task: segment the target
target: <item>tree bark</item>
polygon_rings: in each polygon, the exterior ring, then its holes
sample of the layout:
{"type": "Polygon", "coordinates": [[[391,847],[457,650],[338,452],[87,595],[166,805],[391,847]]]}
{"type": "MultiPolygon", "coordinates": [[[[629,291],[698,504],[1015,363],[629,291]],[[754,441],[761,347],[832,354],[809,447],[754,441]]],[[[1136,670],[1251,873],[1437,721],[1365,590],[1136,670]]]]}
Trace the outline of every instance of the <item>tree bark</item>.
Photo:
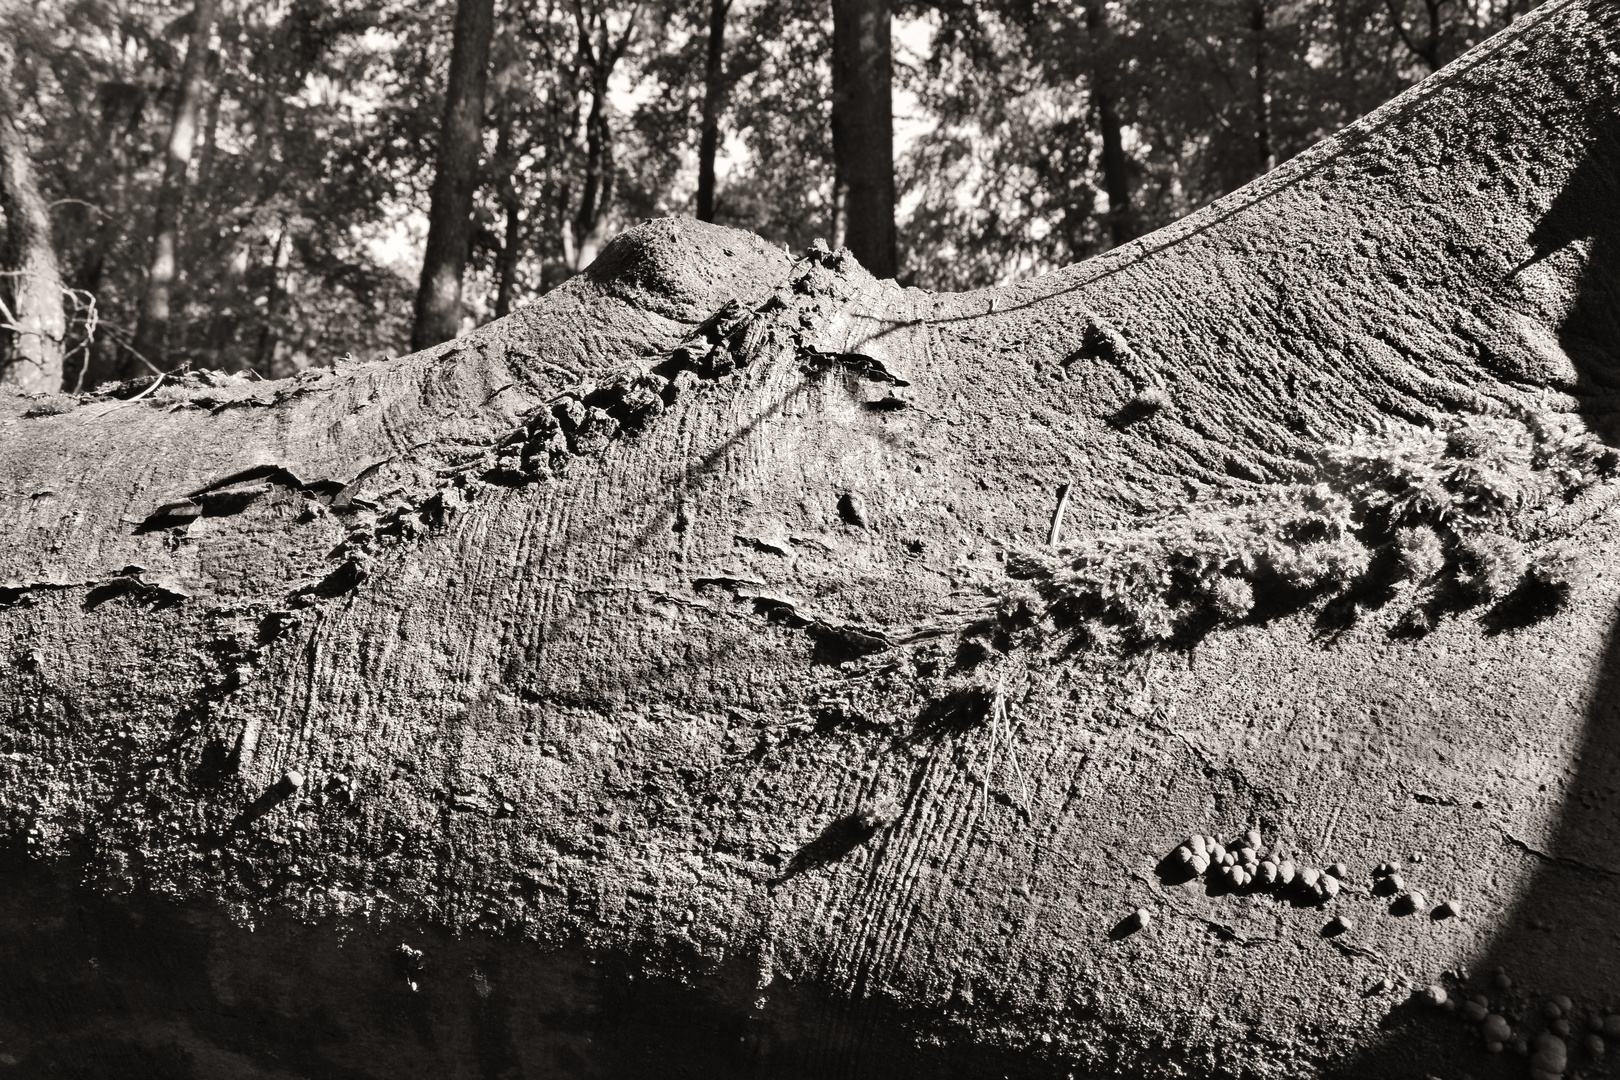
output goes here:
{"type": "Polygon", "coordinates": [[[217,10],[217,0],[197,0],[193,13],[193,24],[180,74],[178,92],[166,148],[164,173],[154,213],[152,255],[132,346],[136,357],[127,357],[122,365],[125,378],[145,370],[144,362],[161,367],[165,366],[170,324],[172,290],[178,274],[177,252],[182,213],[204,89],[209,43],[217,10]]]}
{"type": "Polygon", "coordinates": [[[1102,3],[1092,2],[1086,6],[1086,23],[1092,46],[1092,102],[1096,111],[1101,136],[1104,188],[1109,200],[1108,225],[1112,245],[1118,246],[1135,238],[1139,232],[1132,205],[1128,158],[1123,146],[1122,124],[1117,105],[1117,57],[1114,50],[1114,36],[1102,3]]]}
{"type": "Polygon", "coordinates": [[[1484,1054],[1475,1025],[1408,992],[1487,993],[1539,1037],[1530,1003],[1568,992],[1582,1018],[1620,1001],[1614,791],[1620,788],[1620,545],[1609,457],[1573,472],[1548,467],[1504,499],[1496,552],[1518,543],[1544,569],[1583,560],[1561,608],[1528,595],[1467,607],[1451,549],[1434,579],[1383,576],[1388,546],[1347,586],[1320,529],[1344,505],[1389,514],[1327,460],[1361,459],[1384,439],[1452,463],[1402,504],[1415,511],[1516,449],[1472,436],[1539,425],[1551,446],[1611,420],[1620,315],[1619,7],[1577,0],[1546,5],[1398,100],[1190,218],[1042,280],[955,296],[902,288],[819,251],[794,262],[756,238],[683,219],[639,226],[538,303],[441,351],[268,384],[180,378],[136,402],[102,396],[50,416],[0,394],[0,642],[0,1036],[20,1075],[236,1074],[376,1077],[490,1075],[728,1075],[1180,1077],[1260,1069],[1275,1077],[1456,1075],[1463,1054],[1484,1054]],[[1256,519],[1280,530],[1247,566],[1323,576],[1159,646],[1125,640],[1078,597],[1180,574],[1183,542],[1216,556],[1256,519]],[[1195,833],[1246,847],[1249,828],[1302,870],[1349,864],[1335,899],[1179,875],[1175,847],[1195,833]],[[1383,860],[1400,861],[1405,897],[1373,874],[1383,860]]]}
{"type": "Polygon", "coordinates": [[[699,221],[713,222],[715,213],[715,165],[719,141],[720,115],[724,108],[727,88],[724,66],[724,38],[730,0],[710,0],[710,16],[705,69],[705,79],[700,128],[698,185],[696,196],[696,216],[699,221]]]}
{"type": "Polygon", "coordinates": [[[834,247],[845,247],[878,279],[893,278],[898,271],[892,121],[892,70],[890,12],[887,0],[833,0],[833,60],[832,139],[835,167],[834,247]]]}
{"type": "Polygon", "coordinates": [[[40,192],[9,84],[10,72],[0,68],[0,229],[0,320],[0,383],[32,392],[56,392],[62,387],[66,329],[62,287],[53,240],[49,210],[40,192]]]}
{"type": "Polygon", "coordinates": [[[479,181],[482,130],[493,27],[493,0],[458,0],[437,164],[431,192],[428,233],[412,331],[412,349],[422,349],[453,338],[459,333],[462,315],[462,281],[472,235],[472,208],[479,181]]]}

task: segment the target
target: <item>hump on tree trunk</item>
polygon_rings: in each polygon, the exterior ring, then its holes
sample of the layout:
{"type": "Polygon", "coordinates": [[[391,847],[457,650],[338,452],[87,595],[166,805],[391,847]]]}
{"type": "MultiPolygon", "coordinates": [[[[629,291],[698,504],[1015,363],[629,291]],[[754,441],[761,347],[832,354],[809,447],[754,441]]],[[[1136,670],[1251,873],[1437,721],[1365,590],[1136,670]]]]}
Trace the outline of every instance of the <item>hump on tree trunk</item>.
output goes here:
{"type": "Polygon", "coordinates": [[[954,297],[898,288],[824,248],[793,261],[749,236],[684,221],[640,225],[535,307],[428,352],[265,384],[199,375],[77,399],[1,399],[0,636],[10,650],[0,674],[0,1061],[43,1076],[1175,1075],[1488,1072],[1487,1043],[1525,1039],[1543,1073],[1593,1064],[1592,1019],[1618,1007],[1615,658],[1614,245],[1619,12],[1607,3],[1552,2],[1344,133],[1177,225],[1041,280],[954,297]]]}

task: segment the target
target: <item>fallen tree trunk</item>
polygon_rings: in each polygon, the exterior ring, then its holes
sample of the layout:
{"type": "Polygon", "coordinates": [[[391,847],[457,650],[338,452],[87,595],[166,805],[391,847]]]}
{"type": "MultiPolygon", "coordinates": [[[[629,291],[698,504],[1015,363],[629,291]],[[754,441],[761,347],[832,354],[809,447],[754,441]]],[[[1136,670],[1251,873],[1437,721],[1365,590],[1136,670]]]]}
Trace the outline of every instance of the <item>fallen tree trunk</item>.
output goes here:
{"type": "Polygon", "coordinates": [[[117,1076],[772,1075],[1419,1075],[1489,1067],[1479,1022],[1413,998],[1420,987],[1485,996],[1516,1039],[1547,1035],[1546,1000],[1572,998],[1566,1065],[1581,1068],[1589,1019],[1620,1006],[1614,954],[1616,530],[1612,418],[1618,13],[1607,4],[1553,2],[1366,120],[1186,221],[1044,280],[954,297],[901,289],[824,250],[793,263],[750,236],[689,222],[654,222],[619,238],[585,275],[479,333],[404,359],[285,381],[140,383],[60,411],[12,398],[5,414],[3,832],[0,1052],[38,1072],[117,1076]],[[1255,881],[1178,856],[1191,833],[1229,840],[1259,830],[1255,881]],[[1294,885],[1264,887],[1266,852],[1299,871],[1294,885]],[[1301,883],[1340,861],[1336,888],[1301,883]]]}

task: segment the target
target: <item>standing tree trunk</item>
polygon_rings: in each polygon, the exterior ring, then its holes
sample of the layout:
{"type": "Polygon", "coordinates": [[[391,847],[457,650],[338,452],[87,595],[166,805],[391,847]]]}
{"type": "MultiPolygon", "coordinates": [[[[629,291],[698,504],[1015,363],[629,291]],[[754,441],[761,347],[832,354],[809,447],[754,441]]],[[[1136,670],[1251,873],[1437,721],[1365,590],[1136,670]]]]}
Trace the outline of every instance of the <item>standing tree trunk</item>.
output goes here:
{"type": "Polygon", "coordinates": [[[47,205],[40,194],[10,88],[10,71],[0,71],[0,225],[5,231],[0,237],[0,370],[0,383],[34,392],[59,390],[62,384],[66,326],[62,289],[47,205]]]}
{"type": "MultiPolygon", "coordinates": [[[[94,167],[99,180],[96,191],[101,213],[79,265],[76,286],[94,297],[100,296],[108,259],[125,226],[131,171],[130,145],[139,128],[146,100],[146,90],[137,84],[115,81],[104,84],[98,91],[100,113],[98,153],[104,157],[94,167]]],[[[64,379],[78,386],[90,386],[119,376],[123,347],[111,335],[101,334],[84,352],[77,370],[64,372],[64,379]]]]}
{"type": "Polygon", "coordinates": [[[270,278],[266,294],[265,312],[255,353],[254,370],[267,378],[274,377],[275,356],[279,338],[279,325],[287,307],[286,276],[290,253],[288,222],[284,218],[270,253],[269,272],[270,278]]]}
{"type": "Polygon", "coordinates": [[[1258,175],[1272,170],[1276,164],[1272,127],[1272,95],[1269,50],[1269,0],[1252,0],[1250,20],[1254,53],[1255,139],[1256,160],[1258,175]]]}
{"type": "Polygon", "coordinates": [[[726,21],[731,0],[711,0],[700,135],[696,205],[696,216],[699,221],[713,222],[715,210],[715,159],[718,151],[720,115],[724,107],[726,92],[724,65],[724,42],[726,21]]]}
{"type": "Polygon", "coordinates": [[[504,236],[497,260],[497,289],[494,312],[497,319],[510,313],[522,240],[521,204],[515,184],[516,160],[513,144],[514,112],[511,102],[507,100],[502,103],[495,161],[499,170],[498,193],[504,216],[504,236]]]}
{"type": "Polygon", "coordinates": [[[833,245],[847,247],[864,268],[880,279],[893,278],[898,270],[893,149],[891,22],[888,0],[833,0],[833,90],[831,123],[835,173],[833,245]]]}
{"type": "Polygon", "coordinates": [[[1487,1059],[1477,1025],[1421,1002],[1488,991],[1537,1043],[1538,1074],[1596,1072],[1601,1042],[1567,1049],[1534,1005],[1567,992],[1583,1027],[1620,1003],[1620,814],[1620,541],[1613,451],[1581,428],[1611,425],[1620,365],[1620,120],[1620,4],[1573,0],[1541,6],[1498,39],[1268,176],[1119,251],[1027,282],[955,296],[904,289],[816,251],[795,262],[758,238],[681,218],[639,225],[520,318],[482,327],[456,351],[239,386],[179,385],[136,402],[106,398],[47,415],[0,393],[0,1046],[17,1076],[551,1076],[1126,1077],[1153,1080],[1262,1071],[1276,1080],[1452,1076],[1487,1059]],[[1301,870],[1286,889],[1196,863],[1206,837],[1301,870]],[[1408,878],[1367,889],[1385,859],[1408,878]]]}
{"type": "Polygon", "coordinates": [[[165,170],[154,215],[152,255],[132,348],[136,356],[125,360],[122,371],[126,377],[144,366],[141,361],[161,367],[165,366],[171,311],[171,294],[177,275],[177,245],[189,168],[192,159],[207,63],[208,48],[217,9],[217,0],[197,0],[193,13],[193,25],[180,75],[180,83],[165,156],[165,170]]]}
{"type": "Polygon", "coordinates": [[[1128,159],[1123,146],[1122,125],[1117,106],[1117,74],[1119,63],[1114,48],[1114,36],[1101,0],[1090,0],[1086,8],[1086,25],[1091,39],[1092,57],[1092,100],[1097,113],[1102,142],[1102,160],[1104,188],[1109,200],[1108,225],[1112,244],[1117,247],[1139,235],[1131,198],[1128,159]]]}
{"type": "Polygon", "coordinates": [[[631,41],[637,24],[633,16],[616,44],[612,41],[604,14],[597,9],[587,18],[582,5],[575,4],[580,59],[588,75],[591,103],[585,121],[585,170],[579,202],[571,219],[564,219],[563,242],[566,263],[571,273],[577,273],[593,262],[608,238],[611,207],[615,184],[614,146],[608,94],[611,76],[631,41]]]}
{"type": "MultiPolygon", "coordinates": [[[[1392,24],[1402,42],[1413,55],[1421,59],[1430,72],[1436,71],[1442,66],[1440,53],[1442,21],[1440,9],[1445,0],[1422,0],[1425,11],[1428,28],[1427,36],[1415,37],[1405,23],[1405,0],[1386,0],[1386,7],[1392,24]]],[[[1508,6],[1508,22],[1512,17],[1512,5],[1508,6]]]]}
{"type": "Polygon", "coordinates": [[[493,0],[458,0],[437,166],[430,194],[429,227],[410,343],[416,351],[455,337],[459,331],[462,314],[462,280],[472,235],[472,209],[477,187],[490,48],[493,34],[493,0]]]}

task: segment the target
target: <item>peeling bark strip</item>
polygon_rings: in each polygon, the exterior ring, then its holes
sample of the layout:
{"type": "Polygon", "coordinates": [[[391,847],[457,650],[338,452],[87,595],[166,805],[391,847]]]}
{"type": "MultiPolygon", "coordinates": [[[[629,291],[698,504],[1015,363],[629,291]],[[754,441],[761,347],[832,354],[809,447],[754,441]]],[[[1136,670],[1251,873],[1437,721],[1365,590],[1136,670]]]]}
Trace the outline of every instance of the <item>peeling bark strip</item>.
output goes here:
{"type": "Polygon", "coordinates": [[[1615,360],[1620,7],[1561,0],[1331,142],[1162,234],[1042,280],[956,298],[895,287],[828,250],[794,263],[755,238],[682,220],[640,225],[535,306],[443,349],[269,384],[186,376],[56,403],[0,393],[0,1050],[22,1075],[187,1074],[193,1060],[296,1075],[645,1074],[652,1060],[711,1075],[1188,1077],[1251,1070],[1282,1078],[1446,1076],[1489,1067],[1474,1030],[1443,1010],[1407,1007],[1383,986],[1388,970],[1459,999],[1486,992],[1528,1019],[1555,993],[1589,1016],[1619,1002],[1620,877],[1600,872],[1620,843],[1620,645],[1620,538],[1606,453],[1615,360]],[[1232,847],[1245,881],[1163,881],[1154,871],[1192,834],[1232,847]],[[1283,849],[1300,885],[1285,896],[1247,888],[1249,832],[1283,849]],[[1479,598],[1539,572],[1564,575],[1565,604],[1552,612],[1479,598]],[[1385,898],[1360,887],[1380,862],[1398,862],[1407,887],[1385,898]],[[1053,490],[1072,480],[1058,551],[1049,551],[1053,490]],[[1417,914],[1414,893],[1456,898],[1460,919],[1417,914]],[[1286,588],[1365,566],[1364,588],[1286,588]],[[1423,633],[1400,616],[1439,600],[1423,633]],[[1539,562],[1553,536],[1576,558],[1539,562]]]}

